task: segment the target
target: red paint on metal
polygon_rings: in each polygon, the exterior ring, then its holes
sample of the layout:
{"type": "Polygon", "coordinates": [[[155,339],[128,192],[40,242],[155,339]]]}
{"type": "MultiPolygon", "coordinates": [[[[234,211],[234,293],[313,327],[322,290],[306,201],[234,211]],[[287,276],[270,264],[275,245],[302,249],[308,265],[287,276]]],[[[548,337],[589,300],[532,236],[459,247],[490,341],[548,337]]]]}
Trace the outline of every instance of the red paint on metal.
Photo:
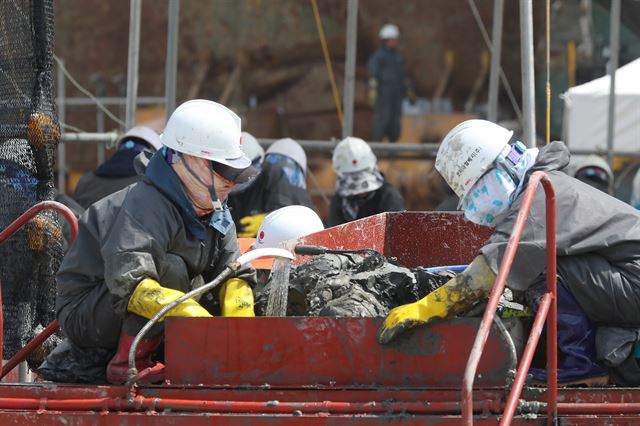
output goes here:
{"type": "MultiPolygon", "coordinates": [[[[216,317],[212,318],[168,318],[165,333],[166,376],[170,383],[243,386],[247,385],[294,386],[318,385],[331,387],[358,386],[383,387],[437,387],[460,386],[463,367],[478,325],[478,320],[473,318],[458,319],[412,330],[389,346],[381,346],[376,339],[376,332],[383,318],[283,317],[231,318],[216,317]]],[[[497,332],[488,339],[487,350],[491,355],[483,359],[480,368],[482,375],[480,382],[483,386],[503,386],[509,362],[507,347],[497,332]]]]}
{"type": "MultiPolygon", "coordinates": [[[[555,193],[552,184],[544,172],[535,172],[531,176],[520,207],[517,218],[494,285],[468,360],[463,379],[462,396],[463,415],[464,425],[473,425],[472,401],[474,381],[478,365],[482,356],[489,332],[495,316],[498,303],[503,292],[508,274],[511,268],[538,184],[542,182],[546,197],[547,257],[547,289],[552,299],[552,306],[548,329],[554,338],[547,349],[547,358],[549,398],[547,417],[548,424],[553,423],[557,392],[557,337],[556,287],[555,260],[556,256],[555,221],[555,193]]],[[[501,424],[509,424],[511,419],[506,412],[501,424]]],[[[517,392],[512,392],[510,399],[522,392],[523,380],[517,392]]],[[[509,400],[507,407],[516,402],[509,400]]]]}
{"type": "MultiPolygon", "coordinates": [[[[395,212],[379,214],[335,227],[286,243],[286,247],[290,249],[300,244],[319,245],[334,249],[373,249],[388,257],[395,257],[401,265],[408,267],[425,266],[436,266],[468,263],[478,254],[479,250],[493,232],[491,228],[476,225],[465,220],[461,213],[426,212],[395,212]]],[[[309,257],[299,256],[294,260],[295,264],[305,263],[309,257]]]]}
{"type": "MultiPolygon", "coordinates": [[[[0,232],[0,244],[2,244],[38,214],[45,210],[52,210],[60,213],[69,224],[70,228],[70,243],[74,241],[77,233],[78,227],[77,219],[71,210],[63,204],[53,201],[43,201],[31,207],[0,232]]],[[[55,319],[37,336],[32,339],[28,344],[11,358],[2,368],[0,375],[0,380],[6,376],[12,369],[27,358],[31,353],[36,348],[58,329],[58,325],[55,319]]],[[[3,337],[3,316],[1,294],[0,292],[0,359],[2,359],[3,337]]]]}
{"type": "MultiPolygon", "coordinates": [[[[617,414],[640,414],[640,403],[589,403],[580,402],[576,403],[557,403],[557,410],[558,414],[567,415],[574,415],[579,414],[583,415],[588,414],[598,415],[617,414]]],[[[636,416],[635,418],[634,424],[640,422],[636,416]]]]}

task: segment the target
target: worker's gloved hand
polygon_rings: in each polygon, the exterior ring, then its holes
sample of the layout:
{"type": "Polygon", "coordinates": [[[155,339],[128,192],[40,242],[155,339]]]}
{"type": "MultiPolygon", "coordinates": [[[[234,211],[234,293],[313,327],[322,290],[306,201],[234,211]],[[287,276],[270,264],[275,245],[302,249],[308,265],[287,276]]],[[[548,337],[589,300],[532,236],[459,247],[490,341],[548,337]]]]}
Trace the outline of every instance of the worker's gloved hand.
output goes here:
{"type": "MultiPolygon", "coordinates": [[[[146,318],[150,319],[160,311],[165,306],[184,295],[181,291],[163,287],[155,280],[147,278],[141,281],[137,286],[129,300],[127,308],[128,311],[146,318]]],[[[190,317],[211,317],[208,311],[199,304],[194,299],[187,299],[179,304],[164,315],[161,319],[161,321],[167,316],[190,317]]]]}
{"type": "Polygon", "coordinates": [[[409,100],[410,104],[413,105],[415,104],[417,100],[417,96],[413,88],[408,88],[407,91],[406,95],[409,100]]]}
{"type": "Polygon", "coordinates": [[[229,317],[255,317],[254,306],[254,302],[253,293],[249,283],[241,279],[233,278],[226,281],[222,286],[219,293],[219,298],[222,312],[222,316],[229,317]]]}
{"type": "Polygon", "coordinates": [[[377,99],[377,92],[378,84],[376,79],[374,78],[370,78],[369,83],[368,98],[370,106],[374,107],[376,103],[377,99]]]}
{"type": "Polygon", "coordinates": [[[447,318],[464,311],[490,292],[496,277],[486,262],[483,256],[479,255],[469,266],[466,270],[456,277],[450,280],[446,284],[432,292],[422,299],[416,302],[398,307],[391,310],[377,334],[379,343],[387,343],[405,330],[419,325],[428,323],[437,318],[447,318]]]}
{"type": "Polygon", "coordinates": [[[237,233],[237,236],[243,238],[255,238],[262,223],[267,213],[260,213],[251,216],[247,216],[239,220],[241,225],[242,225],[242,229],[237,233]]]}

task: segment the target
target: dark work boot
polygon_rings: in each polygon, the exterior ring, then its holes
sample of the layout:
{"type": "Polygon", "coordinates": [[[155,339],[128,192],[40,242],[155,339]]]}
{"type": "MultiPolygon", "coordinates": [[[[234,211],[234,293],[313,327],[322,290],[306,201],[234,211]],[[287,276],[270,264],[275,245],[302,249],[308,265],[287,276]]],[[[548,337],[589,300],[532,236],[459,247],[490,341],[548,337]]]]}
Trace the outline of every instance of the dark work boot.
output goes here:
{"type": "MultiPolygon", "coordinates": [[[[137,347],[135,357],[135,364],[139,374],[145,369],[151,368],[151,372],[141,379],[138,383],[149,384],[164,381],[164,370],[165,366],[161,363],[157,362],[151,360],[151,356],[159,346],[162,341],[162,334],[156,337],[141,339],[137,347]]],[[[123,330],[120,336],[117,352],[107,366],[107,379],[109,383],[121,385],[125,383],[128,379],[128,355],[135,336],[130,335],[123,330]]]]}

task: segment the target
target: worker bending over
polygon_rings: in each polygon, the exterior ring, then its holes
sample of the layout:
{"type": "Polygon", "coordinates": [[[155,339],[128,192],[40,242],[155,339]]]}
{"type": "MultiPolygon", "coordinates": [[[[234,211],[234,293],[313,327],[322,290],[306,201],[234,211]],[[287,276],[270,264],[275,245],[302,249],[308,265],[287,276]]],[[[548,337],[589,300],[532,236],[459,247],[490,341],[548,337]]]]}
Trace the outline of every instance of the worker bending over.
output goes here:
{"type": "MultiPolygon", "coordinates": [[[[569,367],[575,377],[598,374],[599,367],[594,362],[593,326],[640,327],[640,214],[630,206],[560,171],[569,163],[569,151],[562,142],[554,142],[539,149],[526,149],[521,142],[511,143],[512,132],[490,122],[482,120],[468,120],[452,129],[443,140],[436,159],[435,167],[460,198],[465,217],[476,224],[492,227],[496,230],[466,270],[443,286],[417,302],[396,308],[390,312],[379,332],[379,342],[386,343],[407,328],[464,313],[476,302],[486,299],[492,288],[510,238],[531,174],[537,171],[545,172],[555,188],[557,227],[558,322],[559,349],[563,355],[559,368],[569,367]]],[[[524,292],[533,309],[543,292],[546,274],[545,197],[541,187],[536,193],[506,285],[516,292],[524,292]]]]}
{"type": "MultiPolygon", "coordinates": [[[[145,323],[166,305],[185,293],[213,278],[240,255],[233,221],[225,203],[227,196],[236,183],[244,183],[255,174],[250,161],[240,150],[241,129],[239,117],[224,106],[207,100],[191,100],[178,107],[170,117],[161,139],[164,146],[151,158],[142,181],[95,203],[81,217],[77,239],[66,256],[58,273],[57,318],[65,335],[73,345],[83,348],[118,349],[106,368],[106,379],[115,385],[127,381],[127,355],[134,337],[145,323]]],[[[219,293],[221,313],[226,316],[253,316],[253,299],[251,287],[256,273],[252,268],[245,268],[234,278],[224,282],[219,293]]],[[[140,342],[136,354],[136,367],[140,370],[152,368],[146,382],[163,381],[164,365],[152,361],[151,357],[161,343],[163,326],[159,324],[140,342]]],[[[209,292],[198,302],[189,298],[170,311],[168,316],[210,316],[216,309],[216,298],[209,292]]]]}
{"type": "Polygon", "coordinates": [[[307,158],[303,148],[294,140],[290,138],[279,139],[267,149],[266,155],[255,138],[246,132],[243,135],[243,152],[252,159],[253,164],[260,169],[259,175],[247,184],[234,188],[229,197],[229,206],[238,230],[238,237],[255,238],[262,222],[267,214],[282,207],[293,205],[303,205],[315,210],[315,208],[306,187],[307,158]]]}
{"type": "Polygon", "coordinates": [[[400,194],[384,177],[378,169],[376,157],[368,144],[361,139],[353,137],[346,137],[335,148],[332,161],[337,177],[335,194],[331,201],[330,209],[329,226],[335,226],[380,213],[392,211],[405,211],[404,200],[400,194]]]}

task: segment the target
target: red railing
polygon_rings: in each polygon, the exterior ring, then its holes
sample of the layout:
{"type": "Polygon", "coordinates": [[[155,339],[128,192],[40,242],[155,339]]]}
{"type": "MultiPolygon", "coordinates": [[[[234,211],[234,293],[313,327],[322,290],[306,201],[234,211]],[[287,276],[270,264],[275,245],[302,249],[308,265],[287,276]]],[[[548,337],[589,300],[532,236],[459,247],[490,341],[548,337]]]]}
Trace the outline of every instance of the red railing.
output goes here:
{"type": "Polygon", "coordinates": [[[517,370],[514,383],[507,399],[504,414],[499,425],[509,425],[515,413],[528,371],[546,319],[548,319],[547,326],[547,424],[551,425],[557,415],[557,333],[556,264],[556,225],[555,192],[552,184],[545,172],[535,172],[531,176],[502,262],[468,360],[463,379],[461,398],[463,425],[473,425],[473,385],[478,365],[484,349],[496,312],[499,300],[503,292],[537,188],[541,182],[545,192],[546,220],[546,273],[547,293],[543,296],[533,327],[517,370]]]}
{"type": "MultiPolygon", "coordinates": [[[[70,226],[70,243],[74,241],[77,233],[78,227],[77,219],[71,210],[62,204],[54,201],[43,201],[31,207],[0,232],[0,244],[2,244],[13,235],[29,221],[42,211],[47,210],[57,211],[66,219],[70,226]]],[[[39,334],[33,338],[30,342],[10,359],[2,368],[0,375],[0,380],[4,377],[21,362],[23,361],[50,336],[58,329],[58,322],[54,320],[39,334]]],[[[2,359],[3,337],[3,318],[1,292],[0,293],[0,359],[2,359]]]]}

